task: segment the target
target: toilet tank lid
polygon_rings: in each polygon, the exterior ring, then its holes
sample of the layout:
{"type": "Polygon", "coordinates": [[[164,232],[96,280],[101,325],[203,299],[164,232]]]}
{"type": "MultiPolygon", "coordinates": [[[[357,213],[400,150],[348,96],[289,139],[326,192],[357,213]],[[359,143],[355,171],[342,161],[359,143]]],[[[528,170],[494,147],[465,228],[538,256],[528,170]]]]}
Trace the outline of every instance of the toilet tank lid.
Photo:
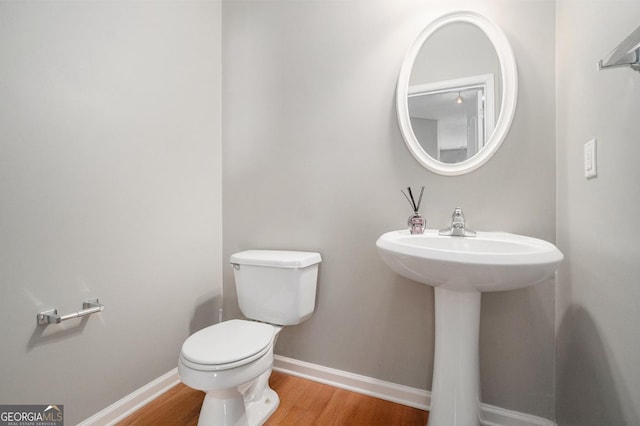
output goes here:
{"type": "Polygon", "coordinates": [[[319,253],[313,252],[296,251],[274,250],[246,250],[232,255],[230,261],[233,264],[271,267],[284,268],[304,268],[321,262],[321,257],[319,253]]]}

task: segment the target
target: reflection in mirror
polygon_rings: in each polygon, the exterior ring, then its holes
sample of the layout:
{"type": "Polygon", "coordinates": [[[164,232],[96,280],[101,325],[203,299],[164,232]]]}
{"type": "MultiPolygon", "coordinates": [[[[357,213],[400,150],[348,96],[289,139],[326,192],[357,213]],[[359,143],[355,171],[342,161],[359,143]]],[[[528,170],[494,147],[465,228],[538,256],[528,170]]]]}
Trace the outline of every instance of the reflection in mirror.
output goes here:
{"type": "Polygon", "coordinates": [[[493,131],[495,122],[494,91],[494,74],[485,74],[476,76],[409,87],[408,100],[409,115],[414,135],[426,153],[444,163],[458,163],[470,158],[482,149],[493,131]]]}
{"type": "Polygon", "coordinates": [[[481,15],[471,12],[456,12],[436,19],[419,35],[407,54],[401,70],[397,88],[397,111],[401,132],[410,151],[423,166],[439,174],[454,175],[470,172],[485,163],[502,143],[513,118],[517,96],[517,74],[515,61],[508,42],[501,29],[481,15]]]}

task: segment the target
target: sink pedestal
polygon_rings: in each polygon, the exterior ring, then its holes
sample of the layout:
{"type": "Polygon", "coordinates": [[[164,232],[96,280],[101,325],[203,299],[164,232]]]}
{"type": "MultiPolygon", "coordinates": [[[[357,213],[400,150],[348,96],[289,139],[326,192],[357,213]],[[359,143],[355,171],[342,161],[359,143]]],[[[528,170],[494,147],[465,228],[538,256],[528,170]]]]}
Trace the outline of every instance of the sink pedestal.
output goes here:
{"type": "Polygon", "coordinates": [[[456,291],[435,287],[435,346],[432,391],[428,426],[472,426],[480,424],[480,409],[479,354],[479,330],[481,293],[477,291],[456,291]]]}

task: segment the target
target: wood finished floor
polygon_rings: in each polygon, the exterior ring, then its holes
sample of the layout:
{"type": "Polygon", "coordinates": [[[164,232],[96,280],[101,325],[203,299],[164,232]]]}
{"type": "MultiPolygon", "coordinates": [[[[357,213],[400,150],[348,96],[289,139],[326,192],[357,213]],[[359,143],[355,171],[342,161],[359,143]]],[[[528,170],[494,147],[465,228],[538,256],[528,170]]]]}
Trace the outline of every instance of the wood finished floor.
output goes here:
{"type": "MultiPolygon", "coordinates": [[[[273,371],[270,380],[270,385],[280,396],[280,405],[264,426],[355,426],[426,425],[428,412],[349,391],[273,371]]],[[[117,426],[162,426],[166,425],[177,426],[196,426],[201,405],[204,397],[204,393],[190,388],[182,384],[178,384],[160,397],[117,424],[117,426]]]]}

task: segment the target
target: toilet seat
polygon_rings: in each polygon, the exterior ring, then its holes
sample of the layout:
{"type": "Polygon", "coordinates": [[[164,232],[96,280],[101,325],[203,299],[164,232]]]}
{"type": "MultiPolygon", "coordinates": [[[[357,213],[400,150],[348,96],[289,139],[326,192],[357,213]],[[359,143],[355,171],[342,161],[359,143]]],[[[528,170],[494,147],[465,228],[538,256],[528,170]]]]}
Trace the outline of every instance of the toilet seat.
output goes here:
{"type": "Polygon", "coordinates": [[[270,350],[274,337],[274,327],[268,324],[237,319],[227,321],[208,327],[197,332],[188,338],[183,345],[180,356],[181,361],[187,366],[196,370],[211,371],[225,370],[238,367],[249,363],[259,358],[270,350]]]}

